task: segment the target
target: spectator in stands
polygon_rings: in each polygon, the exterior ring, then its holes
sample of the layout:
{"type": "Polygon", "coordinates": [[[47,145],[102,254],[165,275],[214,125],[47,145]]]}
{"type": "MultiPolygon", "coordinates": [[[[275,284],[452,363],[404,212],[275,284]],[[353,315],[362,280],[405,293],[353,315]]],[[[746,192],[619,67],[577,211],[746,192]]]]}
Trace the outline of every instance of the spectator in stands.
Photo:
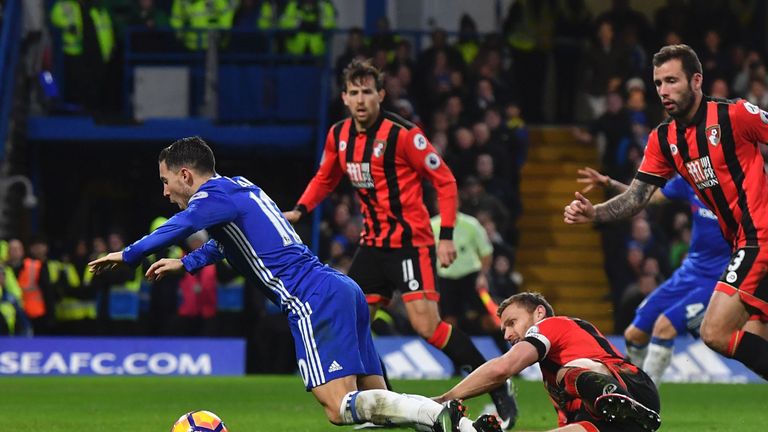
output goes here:
{"type": "Polygon", "coordinates": [[[362,28],[358,27],[352,27],[347,34],[347,39],[344,52],[338,56],[335,62],[335,69],[339,84],[343,79],[342,71],[354,58],[364,59],[368,57],[368,52],[365,46],[364,36],[362,28]]]}
{"type": "Polygon", "coordinates": [[[64,282],[62,279],[61,263],[49,257],[49,244],[44,236],[39,235],[32,238],[29,243],[29,258],[39,262],[40,266],[38,282],[39,288],[43,296],[45,311],[44,315],[37,320],[33,320],[33,326],[35,326],[35,334],[39,335],[43,335],[55,333],[56,329],[55,309],[57,301],[58,285],[64,282]]]}
{"type": "MultiPolygon", "coordinates": [[[[216,296],[217,288],[216,267],[213,263],[203,267],[193,274],[185,272],[178,283],[179,300],[177,316],[171,334],[182,336],[205,336],[210,337],[215,335],[216,296]]],[[[197,249],[209,240],[206,230],[201,230],[188,237],[186,241],[188,250],[192,251],[197,249]]]]}
{"type": "Polygon", "coordinates": [[[48,334],[51,330],[51,321],[53,314],[53,310],[48,308],[52,303],[53,293],[49,292],[52,288],[49,282],[48,269],[43,270],[43,266],[40,260],[26,256],[24,244],[20,240],[15,238],[8,241],[8,259],[5,265],[11,270],[6,275],[6,283],[18,286],[18,304],[22,306],[24,313],[30,321],[33,334],[48,334]],[[43,274],[45,280],[40,281],[43,274]]]}
{"type": "Polygon", "coordinates": [[[710,29],[705,32],[703,40],[703,46],[698,52],[704,74],[711,79],[718,77],[723,77],[727,76],[727,69],[729,62],[728,56],[722,46],[722,41],[720,33],[714,29],[710,29]]]}
{"type": "Polygon", "coordinates": [[[151,30],[169,27],[170,23],[167,13],[161,8],[156,5],[155,0],[136,0],[135,5],[128,20],[128,24],[132,26],[139,26],[151,30]]]}
{"type": "MultiPolygon", "coordinates": [[[[479,214],[482,212],[486,213],[494,223],[497,231],[502,239],[506,240],[506,234],[509,227],[509,212],[505,205],[495,197],[485,191],[481,182],[474,176],[470,176],[464,179],[460,193],[461,199],[461,212],[474,216],[483,223],[483,217],[479,214]]],[[[494,242],[494,236],[489,233],[489,238],[494,242]]]]}
{"type": "Polygon", "coordinates": [[[750,51],[746,56],[742,63],[741,69],[736,75],[733,82],[732,89],[734,94],[740,97],[744,97],[748,93],[750,82],[756,78],[768,82],[768,76],[766,73],[766,67],[759,53],[755,51],[750,51]]]}
{"type": "Polygon", "coordinates": [[[170,27],[170,21],[166,12],[155,4],[155,0],[137,0],[127,20],[128,27],[141,27],[144,31],[131,33],[131,46],[133,50],[148,52],[146,51],[164,52],[169,50],[175,45],[171,35],[162,31],[170,27]]]}
{"type": "Polygon", "coordinates": [[[272,42],[275,40],[272,36],[264,33],[276,28],[277,12],[275,3],[271,0],[242,0],[234,15],[232,27],[235,31],[231,37],[231,42],[228,48],[232,51],[249,52],[268,52],[271,48],[275,49],[277,44],[272,42]]]}
{"type": "Polygon", "coordinates": [[[746,100],[762,109],[768,109],[768,91],[766,91],[766,80],[755,77],[750,81],[749,90],[745,97],[746,100]]]}
{"type": "Polygon", "coordinates": [[[478,153],[475,143],[475,139],[471,130],[465,127],[458,127],[454,133],[454,140],[447,154],[446,163],[450,166],[452,171],[459,182],[474,174],[477,155],[478,153]]]}
{"type": "Polygon", "coordinates": [[[629,68],[629,54],[625,48],[614,35],[614,24],[609,21],[600,21],[597,28],[596,39],[587,51],[579,73],[582,92],[584,93],[589,111],[589,120],[598,118],[607,110],[607,94],[612,91],[619,91],[621,83],[628,78],[629,68]]]}
{"type": "Polygon", "coordinates": [[[279,22],[279,28],[286,30],[292,30],[296,33],[288,37],[285,43],[287,52],[294,55],[307,55],[320,56],[326,53],[326,42],[323,32],[336,27],[336,11],[330,0],[289,0],[283,12],[279,22]]]}
{"type": "Polygon", "coordinates": [[[469,14],[465,13],[460,17],[459,28],[459,33],[458,40],[455,47],[460,53],[465,65],[471,65],[477,56],[480,46],[480,39],[476,23],[469,14]]]}
{"type": "Polygon", "coordinates": [[[615,306],[614,321],[614,327],[615,333],[620,334],[631,324],[636,310],[645,298],[659,286],[662,277],[653,272],[653,258],[648,258],[643,266],[649,270],[641,273],[636,281],[631,283],[623,292],[619,301],[615,306]]]}
{"type": "Polygon", "coordinates": [[[507,203],[511,200],[509,194],[508,188],[504,181],[496,174],[495,167],[495,158],[488,153],[479,153],[476,160],[476,167],[475,172],[478,179],[483,185],[484,189],[503,203],[507,203]]]}
{"type": "Polygon", "coordinates": [[[532,0],[520,0],[511,4],[503,24],[503,31],[507,38],[508,45],[511,49],[511,53],[514,65],[514,73],[518,83],[522,111],[527,119],[532,122],[537,123],[544,121],[543,104],[545,84],[547,80],[547,59],[554,42],[555,11],[552,1],[532,0]]]}
{"type": "MultiPolygon", "coordinates": [[[[690,38],[691,12],[690,7],[685,0],[667,0],[665,5],[657,9],[654,15],[654,22],[657,35],[665,36],[672,32],[676,35],[678,35],[679,41],[674,43],[681,43],[683,37],[690,38]]],[[[663,46],[670,43],[663,37],[655,43],[663,46]]]]}
{"type": "Polygon", "coordinates": [[[378,49],[384,49],[388,54],[394,52],[398,43],[401,39],[401,37],[392,31],[389,20],[385,15],[376,20],[376,28],[374,34],[370,36],[369,48],[372,52],[378,49]]]}
{"type": "Polygon", "coordinates": [[[586,143],[594,142],[600,149],[602,163],[601,172],[622,182],[626,182],[633,174],[632,167],[628,160],[627,155],[630,147],[634,144],[633,139],[632,120],[629,112],[624,105],[624,100],[619,92],[612,92],[607,95],[607,110],[596,120],[590,123],[588,129],[574,129],[574,135],[577,140],[586,143]]]}
{"type": "Polygon", "coordinates": [[[635,31],[641,45],[645,47],[649,47],[653,45],[653,34],[650,24],[643,13],[633,9],[630,4],[630,0],[611,0],[612,7],[597,17],[596,22],[611,22],[616,33],[618,42],[625,40],[625,32],[631,31],[635,31]]]}
{"type": "Polygon", "coordinates": [[[6,281],[6,274],[5,265],[0,265],[0,336],[5,336],[14,335],[16,332],[16,308],[15,306],[16,300],[10,291],[6,281]]]}
{"type": "Polygon", "coordinates": [[[61,31],[62,48],[64,55],[63,75],[64,85],[64,100],[70,103],[82,105],[88,112],[99,113],[104,107],[105,77],[115,46],[115,34],[109,12],[95,0],[57,0],[52,7],[50,15],[52,24],[61,31]]]}
{"type": "Polygon", "coordinates": [[[69,253],[64,256],[63,263],[66,274],[66,283],[58,285],[58,294],[59,300],[56,309],[56,316],[59,333],[65,335],[94,335],[98,333],[96,328],[97,308],[97,293],[92,283],[93,275],[87,268],[87,264],[91,259],[86,240],[80,238],[69,253]]]}
{"type": "Polygon", "coordinates": [[[179,31],[178,35],[186,48],[193,51],[198,50],[203,50],[207,48],[210,35],[209,31],[218,30],[226,31],[232,28],[236,5],[228,0],[174,0],[172,5],[170,23],[173,28],[179,31]]]}
{"type": "Polygon", "coordinates": [[[566,0],[558,3],[555,21],[554,57],[556,96],[556,121],[562,123],[570,123],[573,119],[573,111],[575,107],[576,88],[573,84],[573,66],[581,64],[586,42],[591,34],[592,22],[592,17],[583,0],[566,0]]]}
{"type": "MultiPolygon", "coordinates": [[[[146,334],[153,336],[180,334],[180,331],[173,329],[173,322],[179,307],[179,285],[184,273],[180,272],[175,274],[170,274],[159,280],[147,281],[143,278],[141,283],[142,295],[142,320],[146,322],[146,328],[142,331],[146,334]]],[[[147,262],[153,262],[161,258],[181,258],[183,251],[179,244],[156,251],[151,255],[147,262]]],[[[167,218],[161,216],[154,218],[150,224],[148,233],[152,233],[166,222],[167,218]]],[[[145,266],[144,271],[149,269],[145,266]]]]}
{"type": "Polygon", "coordinates": [[[707,93],[713,98],[717,98],[728,99],[730,96],[730,92],[728,87],[728,83],[723,78],[718,78],[713,80],[707,93]]]}

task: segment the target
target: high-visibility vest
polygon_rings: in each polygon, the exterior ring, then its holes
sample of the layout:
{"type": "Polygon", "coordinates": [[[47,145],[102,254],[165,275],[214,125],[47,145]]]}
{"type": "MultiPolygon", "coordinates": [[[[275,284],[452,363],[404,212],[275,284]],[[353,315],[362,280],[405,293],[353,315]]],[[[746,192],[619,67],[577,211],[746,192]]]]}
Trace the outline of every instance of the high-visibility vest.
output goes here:
{"type": "MultiPolygon", "coordinates": [[[[97,315],[97,311],[95,299],[81,299],[69,296],[63,296],[58,302],[56,306],[55,313],[56,319],[60,321],[74,321],[86,319],[96,319],[97,315]]],[[[67,282],[70,288],[84,288],[89,285],[93,277],[93,273],[90,272],[87,267],[84,270],[82,278],[78,275],[77,268],[71,263],[61,263],[66,276],[67,282]]]]}
{"type": "Polygon", "coordinates": [[[29,318],[38,318],[46,314],[46,308],[42,292],[39,285],[42,263],[38,260],[29,258],[25,258],[20,271],[16,278],[22,293],[22,304],[25,312],[29,318]]]}
{"type": "Polygon", "coordinates": [[[195,50],[207,48],[208,40],[207,34],[199,30],[228,30],[232,28],[234,14],[238,6],[239,0],[174,0],[172,7],[170,22],[171,26],[178,30],[188,29],[193,31],[181,31],[179,35],[188,49],[195,50]]]}
{"type": "MultiPolygon", "coordinates": [[[[63,50],[66,55],[75,56],[83,55],[83,19],[81,5],[75,0],[58,0],[54,5],[51,11],[51,22],[62,30],[62,36],[63,50]]],[[[115,37],[112,22],[108,11],[103,8],[92,6],[88,11],[94,25],[103,61],[107,62],[111,57],[115,44],[115,37]]]]}
{"type": "Polygon", "coordinates": [[[4,320],[11,335],[15,333],[16,313],[16,309],[13,304],[13,299],[9,297],[10,295],[7,289],[4,289],[3,284],[0,284],[0,319],[4,320]]]}
{"type": "Polygon", "coordinates": [[[323,30],[331,29],[335,27],[335,10],[332,4],[325,0],[320,0],[315,10],[300,6],[298,0],[293,0],[288,3],[284,12],[280,20],[280,28],[285,29],[295,29],[299,31],[286,41],[286,49],[289,53],[297,55],[302,55],[308,52],[316,56],[324,54],[326,49],[324,37],[322,33],[323,30]],[[301,23],[313,23],[317,26],[317,31],[307,31],[301,29],[301,23]]]}

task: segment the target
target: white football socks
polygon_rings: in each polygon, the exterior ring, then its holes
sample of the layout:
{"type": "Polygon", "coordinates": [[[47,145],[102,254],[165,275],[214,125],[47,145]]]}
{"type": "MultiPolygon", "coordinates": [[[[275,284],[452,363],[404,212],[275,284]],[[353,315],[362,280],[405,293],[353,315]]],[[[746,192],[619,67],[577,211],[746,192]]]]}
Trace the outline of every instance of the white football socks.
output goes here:
{"type": "Polygon", "coordinates": [[[379,425],[395,425],[412,426],[418,430],[431,430],[443,409],[442,405],[428,398],[422,396],[396,393],[386,390],[375,389],[348,393],[342,400],[340,412],[342,418],[346,424],[351,424],[369,422],[379,425]]]}
{"type": "Polygon", "coordinates": [[[671,339],[668,343],[664,340],[653,340],[648,347],[648,355],[643,364],[642,368],[653,380],[657,387],[659,387],[661,383],[661,379],[664,373],[671,363],[674,347],[671,343],[671,339]]]}
{"type": "Polygon", "coordinates": [[[627,340],[626,343],[627,355],[627,359],[633,364],[644,369],[643,367],[648,351],[648,344],[640,346],[636,345],[632,343],[627,340]]]}

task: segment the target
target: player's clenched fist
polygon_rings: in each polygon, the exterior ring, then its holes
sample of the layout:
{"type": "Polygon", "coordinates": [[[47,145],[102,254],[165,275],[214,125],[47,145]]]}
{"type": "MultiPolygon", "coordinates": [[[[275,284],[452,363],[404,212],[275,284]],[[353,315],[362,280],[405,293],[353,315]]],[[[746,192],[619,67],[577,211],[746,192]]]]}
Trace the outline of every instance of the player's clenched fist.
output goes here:
{"type": "Polygon", "coordinates": [[[564,213],[564,222],[570,224],[585,223],[593,221],[595,217],[595,209],[590,201],[578,192],[575,192],[575,198],[569,205],[565,206],[564,213]]]}

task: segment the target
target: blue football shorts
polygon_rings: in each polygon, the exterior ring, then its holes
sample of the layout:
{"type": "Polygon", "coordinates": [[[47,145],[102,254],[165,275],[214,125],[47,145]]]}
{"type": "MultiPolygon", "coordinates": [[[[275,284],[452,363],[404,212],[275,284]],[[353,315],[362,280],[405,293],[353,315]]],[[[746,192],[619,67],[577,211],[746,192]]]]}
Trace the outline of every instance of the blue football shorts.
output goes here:
{"type": "Polygon", "coordinates": [[[639,306],[632,324],[639,329],[651,335],[655,321],[661,314],[665,315],[673,325],[679,336],[687,332],[694,337],[699,338],[699,328],[708,304],[718,280],[718,277],[707,277],[680,268],[666,281],[652,292],[639,306]]]}
{"type": "Polygon", "coordinates": [[[295,345],[298,368],[306,387],[307,391],[335,379],[352,375],[382,375],[381,364],[371,336],[369,309],[363,292],[355,282],[345,275],[333,273],[327,275],[320,280],[314,294],[310,295],[309,299],[289,313],[288,318],[295,345]]]}

